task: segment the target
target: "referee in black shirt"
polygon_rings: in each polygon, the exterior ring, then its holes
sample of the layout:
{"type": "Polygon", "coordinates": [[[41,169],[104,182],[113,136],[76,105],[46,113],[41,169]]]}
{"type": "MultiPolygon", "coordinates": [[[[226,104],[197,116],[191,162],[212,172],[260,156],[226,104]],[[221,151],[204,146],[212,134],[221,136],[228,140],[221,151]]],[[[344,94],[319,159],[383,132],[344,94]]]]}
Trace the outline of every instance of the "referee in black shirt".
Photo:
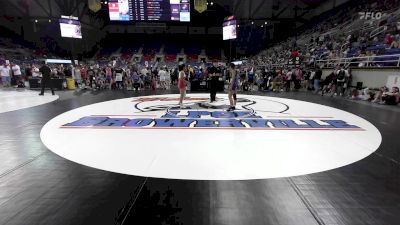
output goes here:
{"type": "Polygon", "coordinates": [[[39,70],[40,71],[42,75],[41,84],[41,93],[39,95],[43,96],[46,85],[51,88],[52,95],[55,95],[53,87],[51,80],[51,70],[47,65],[45,61],[43,61],[43,65],[42,66],[39,70]]]}
{"type": "Polygon", "coordinates": [[[215,64],[209,69],[210,81],[210,101],[211,103],[216,101],[216,94],[218,89],[219,77],[221,72],[220,69],[215,66],[215,64]]]}

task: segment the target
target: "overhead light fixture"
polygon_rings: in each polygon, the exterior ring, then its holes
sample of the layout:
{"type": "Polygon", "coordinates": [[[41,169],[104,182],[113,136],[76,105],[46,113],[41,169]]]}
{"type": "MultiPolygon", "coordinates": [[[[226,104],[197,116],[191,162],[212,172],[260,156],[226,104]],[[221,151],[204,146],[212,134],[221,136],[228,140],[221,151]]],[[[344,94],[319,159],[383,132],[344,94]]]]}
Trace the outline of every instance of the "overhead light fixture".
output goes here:
{"type": "Polygon", "coordinates": [[[264,25],[261,25],[261,27],[264,27],[264,25]]]}
{"type": "Polygon", "coordinates": [[[103,3],[107,5],[109,3],[106,1],[103,3]]]}
{"type": "Polygon", "coordinates": [[[238,27],[240,27],[239,23],[237,26],[238,27]]]}
{"type": "Polygon", "coordinates": [[[251,24],[253,25],[254,23],[252,20],[251,24]]]}
{"type": "Polygon", "coordinates": [[[264,24],[267,25],[268,23],[266,20],[264,24]]]}
{"type": "Polygon", "coordinates": [[[51,19],[49,19],[49,23],[51,23],[51,19]]]}
{"type": "Polygon", "coordinates": [[[213,4],[215,3],[211,2],[211,6],[213,6],[213,4]]]}
{"type": "Polygon", "coordinates": [[[39,20],[35,19],[35,23],[38,23],[38,21],[39,20]]]}

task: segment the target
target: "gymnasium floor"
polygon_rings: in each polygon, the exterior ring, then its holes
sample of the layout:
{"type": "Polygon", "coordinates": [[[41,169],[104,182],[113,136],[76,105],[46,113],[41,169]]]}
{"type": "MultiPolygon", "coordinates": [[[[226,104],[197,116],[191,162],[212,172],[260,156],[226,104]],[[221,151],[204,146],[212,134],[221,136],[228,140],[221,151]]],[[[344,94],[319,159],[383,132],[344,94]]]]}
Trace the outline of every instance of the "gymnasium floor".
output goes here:
{"type": "MultiPolygon", "coordinates": [[[[304,92],[271,94],[255,92],[251,94],[300,100],[334,107],[357,115],[373,124],[383,136],[379,149],[366,158],[352,164],[328,171],[295,177],[231,181],[227,180],[197,180],[165,179],[118,174],[81,165],[62,158],[46,148],[40,138],[41,129],[51,119],[67,111],[91,104],[115,99],[160,94],[169,94],[177,92],[142,92],[104,91],[98,92],[78,91],[76,92],[57,92],[60,98],[49,103],[19,110],[0,113],[0,224],[131,224],[210,224],[214,225],[273,224],[297,225],[330,224],[375,224],[394,225],[400,222],[400,140],[399,136],[400,114],[399,107],[356,102],[339,98],[323,97],[304,92]]],[[[79,149],[80,145],[71,140],[71,145],[79,149]]],[[[324,152],[324,145],[319,148],[324,152]]]]}

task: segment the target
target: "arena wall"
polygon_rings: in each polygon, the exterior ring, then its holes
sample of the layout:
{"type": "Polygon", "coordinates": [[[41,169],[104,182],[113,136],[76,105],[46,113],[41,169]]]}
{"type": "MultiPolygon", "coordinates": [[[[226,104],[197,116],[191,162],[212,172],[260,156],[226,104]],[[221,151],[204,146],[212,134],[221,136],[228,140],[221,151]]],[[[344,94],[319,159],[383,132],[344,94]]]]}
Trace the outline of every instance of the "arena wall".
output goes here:
{"type": "MultiPolygon", "coordinates": [[[[357,82],[363,82],[363,87],[376,88],[381,87],[387,84],[388,77],[391,76],[400,76],[400,70],[397,68],[352,68],[352,73],[353,77],[352,86],[356,86],[357,82]]],[[[329,75],[332,71],[332,69],[323,69],[323,78],[324,78],[329,75]]]]}

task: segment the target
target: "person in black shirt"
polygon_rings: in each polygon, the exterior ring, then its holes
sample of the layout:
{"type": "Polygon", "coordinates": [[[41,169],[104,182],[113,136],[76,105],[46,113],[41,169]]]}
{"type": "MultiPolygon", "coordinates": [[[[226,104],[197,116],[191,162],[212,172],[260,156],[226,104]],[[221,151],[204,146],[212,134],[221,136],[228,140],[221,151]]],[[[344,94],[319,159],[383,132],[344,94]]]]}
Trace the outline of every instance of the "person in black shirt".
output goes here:
{"type": "Polygon", "coordinates": [[[221,70],[214,65],[209,69],[210,83],[210,101],[211,103],[215,101],[216,101],[216,94],[218,89],[219,77],[221,73],[221,70]]]}
{"type": "Polygon", "coordinates": [[[42,67],[38,70],[40,71],[42,75],[41,84],[41,93],[39,95],[43,96],[44,94],[44,90],[47,84],[50,88],[53,96],[54,95],[55,95],[53,87],[51,80],[51,69],[47,66],[45,61],[44,60],[42,67]]]}
{"type": "Polygon", "coordinates": [[[87,75],[89,76],[90,88],[93,88],[93,81],[95,78],[95,72],[93,68],[93,66],[90,66],[88,70],[87,71],[87,75]]]}
{"type": "Polygon", "coordinates": [[[323,96],[327,91],[331,91],[332,87],[335,84],[333,84],[336,79],[336,76],[333,71],[331,74],[326,77],[323,81],[322,83],[321,81],[322,91],[321,95],[323,96]]]}
{"type": "Polygon", "coordinates": [[[314,87],[315,93],[318,93],[320,89],[321,84],[322,72],[322,71],[318,65],[316,68],[316,69],[314,77],[313,76],[314,82],[314,87]]]}
{"type": "Polygon", "coordinates": [[[72,77],[72,71],[70,67],[68,66],[64,68],[64,75],[69,78],[72,77]]]}

